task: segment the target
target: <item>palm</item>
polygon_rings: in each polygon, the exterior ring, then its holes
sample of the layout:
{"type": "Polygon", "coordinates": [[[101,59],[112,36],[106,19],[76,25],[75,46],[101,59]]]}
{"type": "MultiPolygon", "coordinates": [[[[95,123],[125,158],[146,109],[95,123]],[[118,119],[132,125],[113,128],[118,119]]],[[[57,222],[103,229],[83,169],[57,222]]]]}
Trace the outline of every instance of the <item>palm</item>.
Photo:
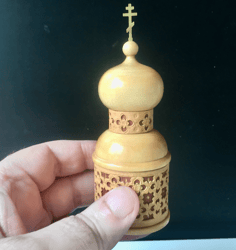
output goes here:
{"type": "Polygon", "coordinates": [[[0,225],[3,231],[6,236],[18,235],[36,230],[46,226],[50,224],[52,220],[56,220],[65,216],[76,207],[80,205],[89,205],[93,200],[93,175],[91,171],[84,171],[87,169],[92,169],[93,165],[91,155],[94,150],[95,142],[58,141],[37,145],[18,152],[11,156],[11,163],[8,158],[4,159],[0,164],[0,179],[1,183],[0,194],[0,214],[4,215],[0,220],[0,225]]]}

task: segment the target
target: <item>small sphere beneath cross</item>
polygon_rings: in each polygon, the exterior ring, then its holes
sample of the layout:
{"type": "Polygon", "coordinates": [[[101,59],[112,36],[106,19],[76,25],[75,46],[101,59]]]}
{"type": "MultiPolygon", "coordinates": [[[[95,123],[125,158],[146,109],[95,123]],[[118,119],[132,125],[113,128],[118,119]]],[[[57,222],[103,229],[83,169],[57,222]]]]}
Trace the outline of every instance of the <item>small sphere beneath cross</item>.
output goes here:
{"type": "Polygon", "coordinates": [[[123,46],[122,51],[123,49],[123,53],[127,56],[135,56],[138,52],[139,48],[137,44],[133,41],[127,41],[123,46]]]}

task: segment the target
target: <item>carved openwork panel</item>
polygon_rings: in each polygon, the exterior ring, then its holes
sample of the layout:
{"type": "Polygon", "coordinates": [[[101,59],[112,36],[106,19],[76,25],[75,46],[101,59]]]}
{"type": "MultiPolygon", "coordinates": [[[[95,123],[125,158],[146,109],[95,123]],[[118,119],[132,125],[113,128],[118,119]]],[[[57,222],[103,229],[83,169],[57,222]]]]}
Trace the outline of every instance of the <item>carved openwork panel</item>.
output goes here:
{"type": "Polygon", "coordinates": [[[124,134],[143,133],[151,131],[153,128],[153,108],[152,110],[136,112],[123,112],[111,110],[109,110],[109,130],[116,133],[124,134]]]}
{"type": "Polygon", "coordinates": [[[121,172],[105,169],[95,165],[94,174],[95,172],[95,200],[99,199],[102,196],[111,190],[119,186],[127,186],[133,189],[137,194],[139,198],[140,204],[140,208],[139,213],[132,227],[133,228],[143,226],[150,226],[162,221],[168,216],[168,193],[169,171],[169,165],[168,165],[160,169],[149,172],[139,172],[131,173],[121,172]]]}

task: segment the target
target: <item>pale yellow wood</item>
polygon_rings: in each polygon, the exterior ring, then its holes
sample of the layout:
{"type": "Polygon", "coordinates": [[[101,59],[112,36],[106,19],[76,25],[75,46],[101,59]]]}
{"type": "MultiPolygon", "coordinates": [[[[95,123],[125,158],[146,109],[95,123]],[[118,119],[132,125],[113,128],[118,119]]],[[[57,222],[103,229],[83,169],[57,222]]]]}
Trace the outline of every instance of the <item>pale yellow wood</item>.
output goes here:
{"type": "Polygon", "coordinates": [[[153,161],[147,162],[114,162],[105,160],[101,158],[97,157],[98,156],[94,153],[92,158],[93,158],[94,163],[101,167],[112,170],[117,171],[129,172],[131,173],[136,172],[140,172],[147,171],[147,172],[161,168],[162,168],[167,165],[168,165],[171,159],[171,155],[168,151],[167,155],[162,158],[153,161]]]}
{"type": "Polygon", "coordinates": [[[137,44],[133,41],[128,41],[130,42],[126,42],[123,46],[122,49],[124,54],[127,56],[135,56],[138,52],[139,48],[137,44]]]}
{"type": "Polygon", "coordinates": [[[153,128],[153,109],[145,111],[133,112],[124,112],[116,111],[109,109],[109,130],[112,132],[120,134],[135,134],[146,133],[152,130],[153,128]]]}
{"type": "Polygon", "coordinates": [[[132,188],[137,194],[139,198],[140,204],[140,208],[139,213],[136,219],[132,225],[130,229],[129,234],[139,234],[137,235],[146,234],[143,232],[152,233],[155,228],[155,231],[159,230],[167,224],[169,219],[168,198],[169,167],[169,164],[160,169],[156,169],[152,171],[138,172],[132,172],[116,171],[107,169],[102,167],[95,164],[94,168],[95,186],[95,200],[99,199],[109,191],[119,186],[126,186],[132,188]]]}
{"type": "Polygon", "coordinates": [[[124,44],[123,48],[126,58],[124,62],[117,66],[112,68],[105,73],[100,80],[98,88],[99,96],[104,105],[108,108],[112,110],[123,111],[143,111],[153,109],[160,101],[163,95],[164,88],[162,79],[158,73],[152,68],[139,63],[135,58],[135,55],[138,51],[138,45],[134,42],[129,41],[124,44]]]}
{"type": "Polygon", "coordinates": [[[160,222],[155,225],[149,227],[135,228],[130,228],[128,232],[127,231],[127,235],[145,235],[153,233],[160,230],[166,226],[169,222],[170,218],[170,212],[169,212],[167,217],[161,222],[160,222]]]}
{"type": "Polygon", "coordinates": [[[128,17],[128,23],[129,25],[127,29],[126,28],[126,33],[130,32],[129,33],[129,37],[128,40],[131,41],[133,41],[132,33],[132,29],[135,23],[136,22],[132,22],[132,16],[137,16],[137,13],[132,12],[132,11],[134,8],[134,6],[133,6],[129,3],[127,7],[126,6],[126,10],[128,10],[128,13],[123,13],[124,18],[125,17],[128,17]]]}
{"type": "MultiPolygon", "coordinates": [[[[95,184],[95,199],[98,199],[114,188],[121,186],[127,186],[133,189],[137,194],[139,198],[140,206],[139,214],[128,232],[129,235],[140,235],[152,233],[159,230],[168,224],[170,216],[168,204],[169,182],[169,165],[171,158],[165,139],[157,130],[153,129],[153,109],[160,101],[164,92],[163,82],[159,74],[154,69],[139,63],[134,57],[138,53],[139,47],[134,41],[128,41],[123,46],[123,51],[126,57],[123,63],[115,67],[110,69],[101,77],[98,88],[99,97],[103,103],[109,110],[109,130],[106,130],[99,138],[97,142],[95,151],[93,155],[95,184]]],[[[134,7],[130,4],[125,8],[129,11],[123,15],[129,17],[129,26],[128,30],[131,40],[132,40],[132,17],[136,13],[131,13],[134,7]]]]}
{"type": "MultiPolygon", "coordinates": [[[[115,164],[120,163],[130,163],[149,162],[157,160],[166,156],[168,152],[167,146],[166,142],[164,138],[158,131],[153,129],[153,130],[147,133],[137,134],[127,134],[125,135],[116,133],[106,130],[98,139],[95,151],[95,155],[99,158],[115,164]]],[[[141,170],[145,172],[145,169],[141,170]]]]}

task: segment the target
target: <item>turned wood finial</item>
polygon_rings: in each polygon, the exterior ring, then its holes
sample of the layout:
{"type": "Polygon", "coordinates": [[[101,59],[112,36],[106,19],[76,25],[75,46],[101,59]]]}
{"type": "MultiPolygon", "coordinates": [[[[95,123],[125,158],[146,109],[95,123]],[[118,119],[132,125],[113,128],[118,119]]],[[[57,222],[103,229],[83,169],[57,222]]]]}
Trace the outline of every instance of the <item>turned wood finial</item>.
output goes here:
{"type": "Polygon", "coordinates": [[[124,44],[122,49],[124,54],[127,56],[135,56],[138,52],[139,48],[137,44],[133,41],[129,41],[124,44]]]}

